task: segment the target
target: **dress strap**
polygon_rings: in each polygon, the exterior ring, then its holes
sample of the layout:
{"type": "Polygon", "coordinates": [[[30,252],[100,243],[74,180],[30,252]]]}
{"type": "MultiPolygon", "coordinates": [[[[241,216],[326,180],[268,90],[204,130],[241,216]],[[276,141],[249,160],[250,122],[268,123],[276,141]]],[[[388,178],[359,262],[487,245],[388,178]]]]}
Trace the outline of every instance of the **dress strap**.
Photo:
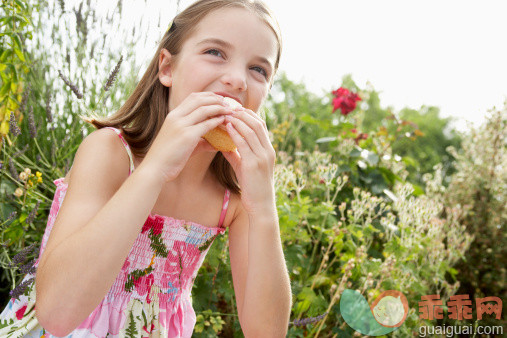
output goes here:
{"type": "Polygon", "coordinates": [[[128,144],[123,137],[120,130],[116,128],[112,127],[103,127],[106,128],[111,129],[115,131],[117,133],[126,149],[127,152],[129,157],[130,162],[129,175],[133,172],[135,168],[134,167],[133,157],[129,146],[128,144]]]}
{"type": "Polygon", "coordinates": [[[223,204],[221,213],[218,227],[222,227],[222,224],[225,218],[229,203],[230,196],[230,192],[227,188],[225,191],[223,204]]]}

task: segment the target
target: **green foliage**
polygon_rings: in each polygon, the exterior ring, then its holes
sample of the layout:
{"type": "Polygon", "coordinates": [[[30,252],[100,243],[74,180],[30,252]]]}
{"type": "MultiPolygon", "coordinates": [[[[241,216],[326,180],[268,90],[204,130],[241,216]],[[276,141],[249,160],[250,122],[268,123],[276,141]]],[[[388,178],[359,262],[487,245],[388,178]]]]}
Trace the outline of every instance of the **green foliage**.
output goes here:
{"type": "MultiPolygon", "coordinates": [[[[445,190],[432,189],[434,196],[443,200],[446,206],[445,213],[454,218],[464,226],[474,239],[463,260],[455,267],[456,271],[451,278],[460,282],[458,294],[470,294],[470,299],[497,296],[503,300],[503,314],[507,309],[505,302],[507,294],[506,277],[507,237],[506,233],[507,215],[506,201],[507,197],[507,160],[506,151],[507,129],[507,100],[502,110],[490,110],[486,122],[481,126],[471,129],[468,135],[464,136],[461,151],[450,146],[449,153],[454,157],[454,167],[456,171],[450,178],[449,187],[445,190]]],[[[484,316],[479,324],[486,326],[505,325],[507,322],[504,315],[502,321],[495,320],[490,316],[484,316]]],[[[436,175],[442,171],[442,166],[438,166],[436,175]]],[[[458,325],[452,322],[447,325],[458,325]]]]}
{"type": "MultiPolygon", "coordinates": [[[[31,21],[30,14],[33,9],[29,1],[15,0],[17,1],[3,1],[0,5],[0,46],[0,135],[2,139],[7,133],[9,129],[8,123],[11,111],[17,112],[22,102],[22,92],[24,91],[25,77],[29,70],[32,64],[25,48],[25,41],[32,38],[32,32],[33,26],[31,21]]],[[[39,4],[35,4],[35,9],[39,4]]],[[[18,118],[22,119],[22,115],[18,118]]]]}
{"type": "Polygon", "coordinates": [[[406,108],[397,113],[393,113],[391,108],[383,108],[380,103],[379,94],[369,82],[366,88],[360,89],[349,74],[343,77],[342,86],[359,93],[362,99],[355,112],[346,123],[338,123],[342,117],[338,113],[332,114],[331,95],[321,98],[307,91],[302,84],[291,83],[283,72],[274,84],[266,106],[268,111],[267,118],[277,151],[281,150],[292,154],[297,151],[314,150],[316,140],[322,151],[327,151],[326,142],[336,141],[339,133],[345,133],[346,138],[355,139],[362,133],[387,136],[382,147],[391,148],[393,153],[401,157],[407,166],[408,180],[418,187],[423,184],[422,175],[432,171],[436,164],[443,163],[446,177],[452,173],[451,158],[445,150],[449,145],[459,149],[461,138],[450,126],[452,118],[441,118],[437,107],[422,106],[420,110],[406,108]]]}
{"type": "MultiPolygon", "coordinates": [[[[290,326],[289,336],[313,336],[318,333],[336,333],[340,336],[354,333],[341,319],[337,306],[341,294],[345,288],[360,290],[371,304],[381,291],[391,289],[400,290],[407,296],[411,309],[405,323],[392,336],[410,336],[422,324],[418,319],[417,303],[422,295],[439,292],[444,300],[454,294],[459,284],[450,284],[445,276],[457,272],[452,268],[460,259],[470,244],[471,238],[457,220],[442,213],[444,206],[440,199],[425,196],[425,187],[406,166],[417,166],[417,156],[406,156],[415,153],[418,146],[413,142],[424,135],[419,126],[386,111],[380,123],[368,125],[372,110],[381,111],[378,96],[373,89],[359,90],[350,77],[344,77],[342,86],[359,93],[366,105],[361,104],[348,116],[333,115],[330,100],[314,98],[299,86],[284,83],[288,81],[283,75],[274,87],[292,91],[284,96],[274,93],[271,98],[286,97],[283,101],[268,102],[268,125],[273,134],[273,142],[278,158],[276,171],[277,203],[286,259],[291,278],[294,301],[292,318],[313,317],[328,312],[322,321],[305,327],[290,326]],[[396,154],[394,145],[402,143],[408,152],[404,154],[396,154]],[[366,130],[368,135],[367,139],[357,137],[366,130]]],[[[424,183],[444,189],[443,180],[424,183]]],[[[447,124],[437,124],[436,129],[447,124]]]]}
{"type": "Polygon", "coordinates": [[[219,334],[224,336],[233,337],[243,337],[237,313],[236,303],[230,268],[228,250],[227,235],[217,236],[211,246],[194,282],[194,286],[192,292],[193,306],[197,316],[197,321],[193,336],[198,337],[215,337],[219,334]]]}
{"type": "Polygon", "coordinates": [[[423,106],[419,111],[407,108],[400,110],[400,117],[401,119],[415,124],[421,136],[416,138],[415,140],[403,139],[393,145],[393,151],[403,157],[409,157],[413,159],[418,163],[417,167],[408,167],[409,172],[414,175],[418,182],[422,182],[422,176],[426,173],[431,173],[435,165],[442,163],[445,178],[443,183],[448,184],[448,177],[453,173],[452,158],[446,151],[447,147],[452,146],[459,150],[462,140],[458,133],[450,128],[451,118],[440,118],[438,107],[429,107],[423,106]]]}
{"type": "Polygon", "coordinates": [[[222,330],[224,325],[226,322],[222,320],[221,316],[213,316],[211,310],[206,310],[199,314],[196,318],[196,324],[194,328],[194,332],[200,334],[199,336],[204,337],[216,337],[218,332],[222,330]]]}

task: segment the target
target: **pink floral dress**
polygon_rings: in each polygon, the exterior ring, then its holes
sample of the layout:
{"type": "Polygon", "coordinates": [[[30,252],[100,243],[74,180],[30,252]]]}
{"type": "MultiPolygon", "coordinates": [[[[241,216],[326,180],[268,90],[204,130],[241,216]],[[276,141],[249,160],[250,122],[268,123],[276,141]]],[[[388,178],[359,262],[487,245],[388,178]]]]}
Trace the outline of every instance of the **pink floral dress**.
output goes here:
{"type": "MultiPolygon", "coordinates": [[[[195,277],[212,243],[217,236],[225,233],[226,228],[222,226],[229,202],[230,191],[226,189],[218,227],[208,227],[192,222],[159,215],[149,215],[131,249],[115,282],[102,301],[88,317],[75,330],[65,337],[191,337],[196,321],[196,316],[192,306],[191,291],[195,277]]],[[[55,337],[45,330],[38,322],[35,315],[35,278],[32,283],[18,299],[12,298],[0,315],[0,337],[55,337]]],[[[39,257],[33,266],[37,267],[68,187],[64,182],[64,178],[60,178],[53,181],[57,187],[40,248],[39,257]]],[[[130,157],[130,175],[134,169],[131,150],[118,129],[110,128],[119,135],[130,157]]],[[[35,277],[34,273],[24,276],[23,282],[35,277]]]]}

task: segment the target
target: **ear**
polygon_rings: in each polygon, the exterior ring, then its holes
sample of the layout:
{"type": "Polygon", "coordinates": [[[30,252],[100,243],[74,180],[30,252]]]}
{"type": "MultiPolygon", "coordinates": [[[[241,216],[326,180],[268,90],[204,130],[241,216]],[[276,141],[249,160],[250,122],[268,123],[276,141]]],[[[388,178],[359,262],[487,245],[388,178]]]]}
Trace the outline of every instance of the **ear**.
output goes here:
{"type": "Polygon", "coordinates": [[[158,65],[159,71],[159,80],[163,85],[167,87],[171,87],[172,85],[172,56],[168,50],[164,48],[162,48],[159,57],[159,61],[158,65]]]}

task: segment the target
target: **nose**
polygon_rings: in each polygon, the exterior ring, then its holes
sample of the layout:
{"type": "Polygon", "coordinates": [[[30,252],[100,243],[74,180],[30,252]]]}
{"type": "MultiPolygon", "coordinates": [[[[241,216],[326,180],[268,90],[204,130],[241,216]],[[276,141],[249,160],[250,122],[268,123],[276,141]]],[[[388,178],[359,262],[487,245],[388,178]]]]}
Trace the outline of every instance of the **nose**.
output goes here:
{"type": "Polygon", "coordinates": [[[247,88],[246,74],[244,70],[240,66],[236,65],[237,66],[231,65],[224,73],[222,77],[222,81],[225,86],[229,87],[233,90],[240,91],[245,91],[247,88]]]}

